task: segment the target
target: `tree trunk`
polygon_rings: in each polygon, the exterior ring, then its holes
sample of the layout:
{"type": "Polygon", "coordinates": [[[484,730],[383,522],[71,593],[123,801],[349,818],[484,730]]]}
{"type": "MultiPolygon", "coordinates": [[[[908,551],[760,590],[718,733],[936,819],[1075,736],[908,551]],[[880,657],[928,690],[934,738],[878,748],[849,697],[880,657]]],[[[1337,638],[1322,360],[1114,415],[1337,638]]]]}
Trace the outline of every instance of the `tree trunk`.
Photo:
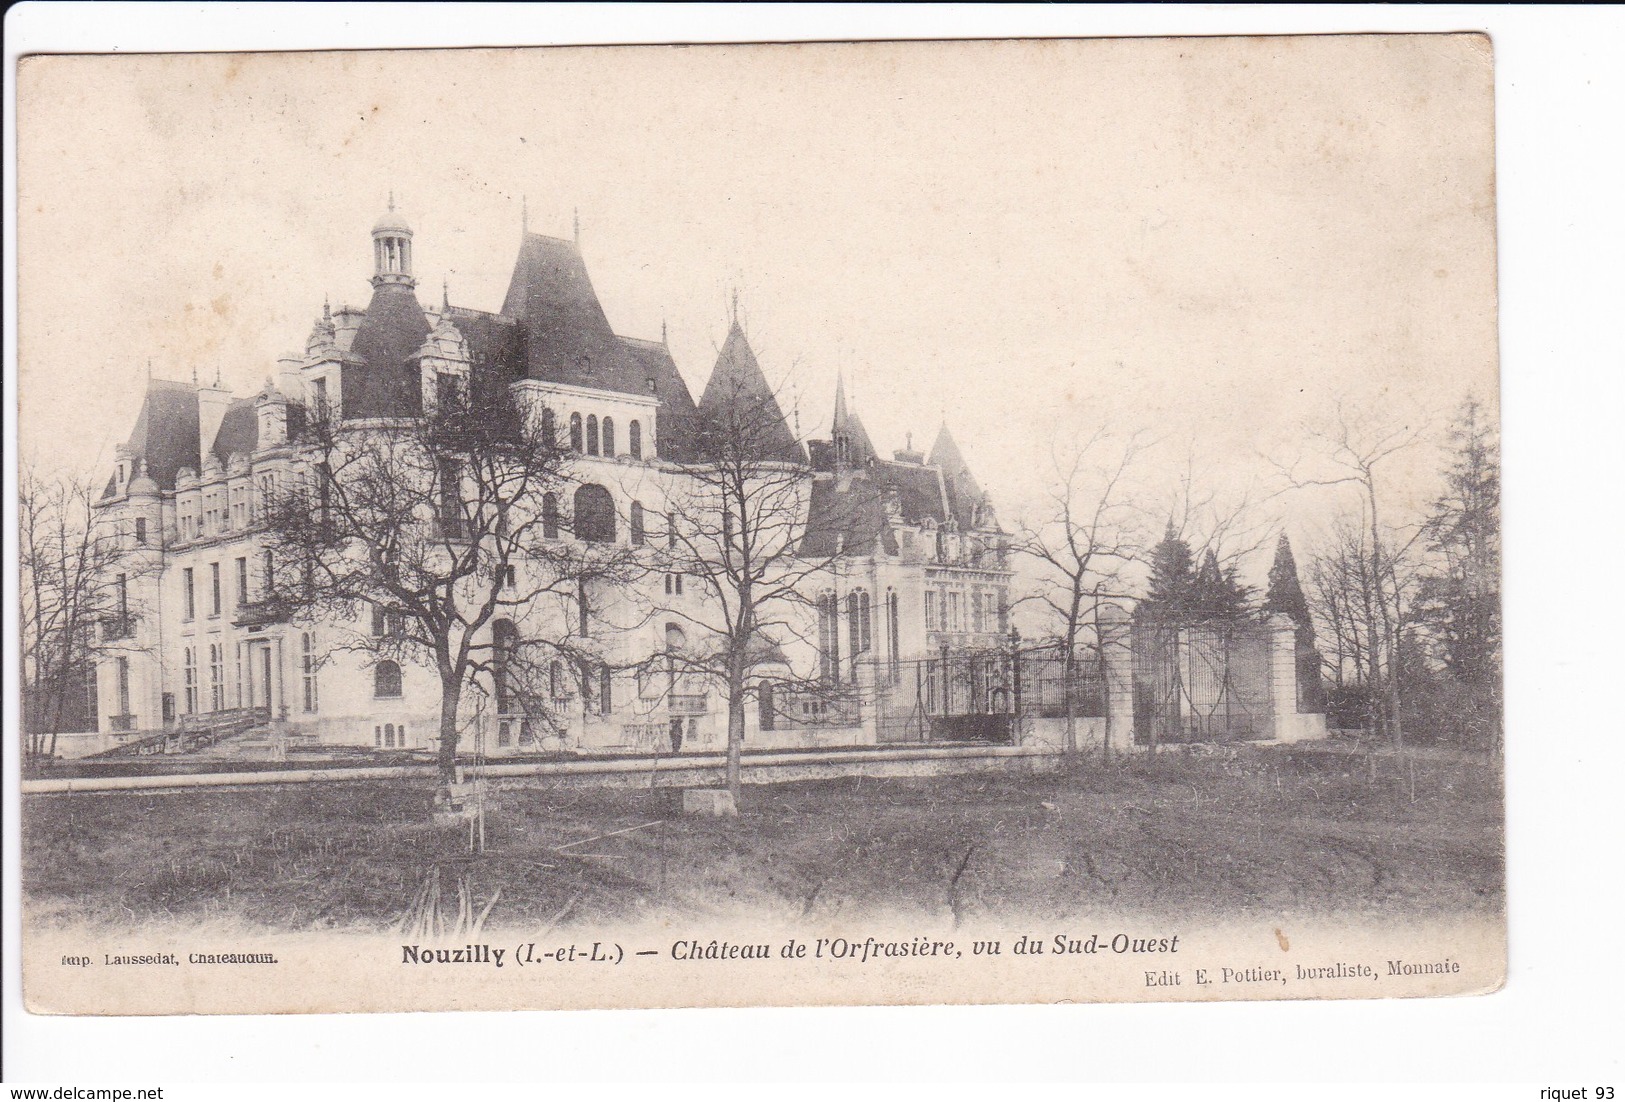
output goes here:
{"type": "Polygon", "coordinates": [[[1079,750],[1076,728],[1076,711],[1075,694],[1076,664],[1070,643],[1064,666],[1065,740],[1065,750],[1068,755],[1075,754],[1079,750]]]}
{"type": "MultiPolygon", "coordinates": [[[[744,665],[743,654],[734,653],[729,655],[728,676],[728,725],[726,763],[726,786],[737,808],[740,795],[742,750],[745,733],[744,665]]],[[[736,650],[744,649],[742,643],[736,650]]]]}
{"type": "Polygon", "coordinates": [[[439,778],[443,787],[457,781],[457,718],[460,705],[461,678],[444,668],[441,672],[442,680],[442,693],[438,755],[439,778]]]}

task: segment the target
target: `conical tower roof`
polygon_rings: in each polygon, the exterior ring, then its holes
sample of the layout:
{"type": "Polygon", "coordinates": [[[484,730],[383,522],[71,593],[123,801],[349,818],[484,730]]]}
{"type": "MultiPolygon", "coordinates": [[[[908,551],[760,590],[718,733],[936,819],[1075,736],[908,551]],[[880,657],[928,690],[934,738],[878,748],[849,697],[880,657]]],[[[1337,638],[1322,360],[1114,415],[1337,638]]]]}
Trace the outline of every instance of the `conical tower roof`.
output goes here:
{"type": "Polygon", "coordinates": [[[974,527],[976,508],[983,502],[983,492],[972,474],[945,422],[940,429],[927,462],[941,471],[950,506],[956,520],[962,528],[974,527]]]}
{"type": "Polygon", "coordinates": [[[724,423],[724,414],[742,414],[752,433],[751,448],[760,458],[793,463],[806,463],[806,457],[788,424],[769,383],[736,318],[720,352],[699,405],[700,418],[716,424],[724,423]]]}

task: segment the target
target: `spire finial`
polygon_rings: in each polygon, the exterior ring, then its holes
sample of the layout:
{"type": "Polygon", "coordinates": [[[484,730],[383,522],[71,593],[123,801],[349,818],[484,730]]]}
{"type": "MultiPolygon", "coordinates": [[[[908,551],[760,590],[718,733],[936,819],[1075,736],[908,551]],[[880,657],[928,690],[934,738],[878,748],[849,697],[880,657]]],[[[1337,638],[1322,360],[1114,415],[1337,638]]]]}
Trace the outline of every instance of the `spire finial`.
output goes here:
{"type": "Polygon", "coordinates": [[[522,210],[521,214],[522,224],[522,233],[528,233],[528,196],[522,193],[522,210]]]}
{"type": "Polygon", "coordinates": [[[573,226],[574,240],[577,246],[580,246],[581,236],[579,209],[578,207],[573,209],[573,226]]]}
{"type": "Polygon", "coordinates": [[[146,376],[149,383],[152,381],[153,375],[153,362],[150,356],[147,358],[146,369],[146,376]]]}
{"type": "Polygon", "coordinates": [[[198,385],[198,375],[196,366],[194,362],[191,369],[191,379],[194,387],[198,385]]]}
{"type": "Polygon", "coordinates": [[[218,389],[222,387],[221,374],[221,368],[217,362],[216,373],[214,384],[215,388],[218,389]]]}
{"type": "Polygon", "coordinates": [[[449,276],[443,276],[443,290],[442,313],[449,313],[450,308],[449,301],[449,276]]]}
{"type": "Polygon", "coordinates": [[[732,289],[731,310],[731,320],[733,324],[737,325],[738,319],[738,312],[739,292],[736,284],[732,289]]]}
{"type": "Polygon", "coordinates": [[[323,320],[330,322],[331,318],[330,299],[328,295],[324,293],[323,320]]]}
{"type": "Polygon", "coordinates": [[[392,187],[389,191],[388,200],[388,210],[392,212],[395,210],[395,201],[392,187]]]}
{"type": "Polygon", "coordinates": [[[913,452],[912,441],[912,431],[905,433],[906,444],[906,448],[909,452],[913,452]]]}
{"type": "Polygon", "coordinates": [[[663,315],[661,332],[662,336],[662,345],[669,347],[667,321],[663,315]]]}

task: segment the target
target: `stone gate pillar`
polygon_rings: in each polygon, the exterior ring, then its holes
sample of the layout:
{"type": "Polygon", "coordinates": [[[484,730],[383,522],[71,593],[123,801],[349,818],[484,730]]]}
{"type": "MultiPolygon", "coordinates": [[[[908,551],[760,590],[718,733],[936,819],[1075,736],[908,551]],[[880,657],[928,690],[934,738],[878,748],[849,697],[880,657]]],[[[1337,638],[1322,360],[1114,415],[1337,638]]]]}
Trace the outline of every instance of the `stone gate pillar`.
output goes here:
{"type": "Polygon", "coordinates": [[[1097,613],[1097,629],[1104,657],[1105,741],[1110,754],[1126,753],[1134,749],[1133,728],[1133,653],[1130,621],[1127,613],[1115,605],[1106,605],[1097,613]]]}
{"type": "Polygon", "coordinates": [[[1273,737],[1281,742],[1294,742],[1306,739],[1325,738],[1327,734],[1324,714],[1300,713],[1298,709],[1297,626],[1285,613],[1275,613],[1268,618],[1268,664],[1273,737]]]}

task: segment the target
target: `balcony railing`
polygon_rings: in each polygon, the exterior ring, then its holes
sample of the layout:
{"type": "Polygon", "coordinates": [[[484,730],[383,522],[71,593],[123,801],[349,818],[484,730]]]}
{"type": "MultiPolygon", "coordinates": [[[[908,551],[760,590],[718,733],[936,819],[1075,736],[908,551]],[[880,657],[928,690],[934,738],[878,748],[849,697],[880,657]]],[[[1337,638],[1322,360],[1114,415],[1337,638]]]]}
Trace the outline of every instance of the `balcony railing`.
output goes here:
{"type": "Polygon", "coordinates": [[[252,629],[276,623],[286,623],[291,619],[292,607],[290,602],[282,598],[273,596],[256,601],[239,604],[234,615],[233,623],[237,626],[252,629]]]}
{"type": "Polygon", "coordinates": [[[708,694],[672,694],[668,699],[668,714],[674,716],[689,716],[706,715],[710,711],[708,694]]]}

